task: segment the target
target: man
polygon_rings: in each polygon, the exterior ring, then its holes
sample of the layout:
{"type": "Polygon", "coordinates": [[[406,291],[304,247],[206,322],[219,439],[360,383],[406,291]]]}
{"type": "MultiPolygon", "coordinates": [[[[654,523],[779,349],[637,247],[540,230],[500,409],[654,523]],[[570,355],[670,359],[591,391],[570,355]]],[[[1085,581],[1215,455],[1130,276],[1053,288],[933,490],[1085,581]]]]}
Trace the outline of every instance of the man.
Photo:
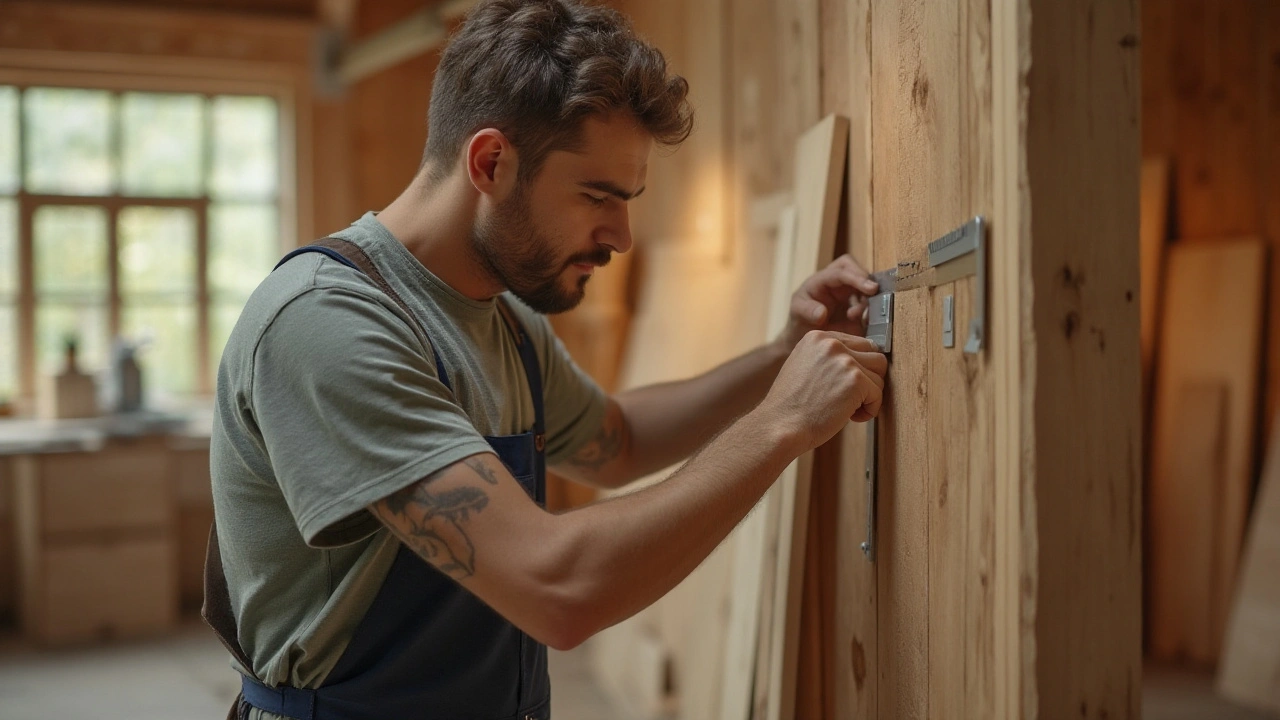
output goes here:
{"type": "Polygon", "coordinates": [[[240,710],[246,717],[339,720],[387,718],[548,718],[550,709],[545,647],[570,648],[654,602],[690,573],[746,514],[792,459],[832,437],[849,420],[868,420],[879,411],[886,361],[868,340],[854,336],[874,282],[847,256],[811,278],[792,298],[790,324],[781,338],[698,378],[607,396],[571,362],[543,316],[576,306],[594,269],[631,248],[627,201],[643,192],[651,145],[679,145],[692,128],[685,80],[668,74],[662,54],[638,39],[619,14],[568,0],[494,0],[477,5],[444,53],[434,82],[424,165],[409,187],[380,214],[368,214],[316,251],[287,258],[255,291],[228,342],[219,372],[212,456],[217,533],[212,541],[206,609],[245,675],[240,710]],[[612,489],[695,453],[665,483],[555,516],[541,509],[544,464],[577,481],[612,489]]]}

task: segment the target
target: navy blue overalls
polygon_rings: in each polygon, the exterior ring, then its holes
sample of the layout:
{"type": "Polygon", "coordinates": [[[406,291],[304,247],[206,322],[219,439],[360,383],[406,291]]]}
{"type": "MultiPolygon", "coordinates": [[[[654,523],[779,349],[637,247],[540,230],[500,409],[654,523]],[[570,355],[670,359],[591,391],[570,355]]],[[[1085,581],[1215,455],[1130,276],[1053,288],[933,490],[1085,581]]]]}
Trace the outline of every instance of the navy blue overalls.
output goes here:
{"type": "MultiPolygon", "coordinates": [[[[402,544],[385,581],[336,665],[319,689],[271,688],[250,677],[243,678],[241,695],[229,718],[253,706],[299,720],[546,720],[549,716],[550,687],[545,646],[532,639],[454,581],[402,544]]],[[[534,429],[517,435],[485,437],[491,447],[530,496],[541,505],[545,503],[545,429],[540,367],[530,339],[501,298],[497,305],[517,344],[535,408],[534,429]]],[[[219,554],[215,527],[212,531],[206,566],[205,618],[245,668],[252,667],[240,647],[219,554]]],[[[359,247],[339,238],[327,238],[287,254],[276,267],[303,252],[320,252],[367,275],[413,319],[413,314],[359,247]]],[[[434,358],[441,381],[453,390],[437,351],[434,358]]],[[[427,344],[424,330],[414,318],[415,332],[427,344]]]]}

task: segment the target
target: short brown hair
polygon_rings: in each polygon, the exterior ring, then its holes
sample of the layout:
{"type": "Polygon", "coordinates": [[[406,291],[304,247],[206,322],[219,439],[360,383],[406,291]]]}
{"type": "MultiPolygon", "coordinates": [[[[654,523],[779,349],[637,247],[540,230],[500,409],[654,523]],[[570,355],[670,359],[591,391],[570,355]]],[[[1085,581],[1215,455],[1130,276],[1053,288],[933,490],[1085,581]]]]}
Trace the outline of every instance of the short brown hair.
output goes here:
{"type": "Polygon", "coordinates": [[[616,11],[571,0],[485,0],[474,7],[444,52],[435,77],[429,110],[428,139],[422,164],[432,164],[434,177],[448,175],[470,135],[488,126],[502,131],[520,153],[520,180],[532,179],[550,151],[576,148],[584,119],[617,111],[629,112],[660,146],[673,147],[685,141],[693,127],[693,111],[687,100],[688,84],[684,78],[669,73],[662,53],[636,35],[628,20],[616,11]]]}

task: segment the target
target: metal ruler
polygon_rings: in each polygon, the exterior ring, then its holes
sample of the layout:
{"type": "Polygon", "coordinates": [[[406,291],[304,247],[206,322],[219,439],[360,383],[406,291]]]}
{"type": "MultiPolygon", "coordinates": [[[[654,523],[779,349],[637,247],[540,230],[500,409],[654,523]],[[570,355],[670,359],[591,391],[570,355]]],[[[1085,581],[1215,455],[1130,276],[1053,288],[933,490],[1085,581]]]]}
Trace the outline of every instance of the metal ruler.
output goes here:
{"type": "MultiPolygon", "coordinates": [[[[986,322],[986,221],[978,215],[960,227],[929,243],[927,259],[899,263],[896,267],[873,273],[872,277],[880,284],[879,293],[869,300],[866,336],[888,355],[893,351],[892,337],[895,293],[917,288],[933,287],[972,275],[977,275],[974,307],[964,351],[971,354],[980,353],[984,345],[986,322]]],[[[867,439],[865,474],[867,497],[867,528],[865,541],[860,544],[867,561],[874,562],[876,543],[876,508],[878,421],[872,418],[867,424],[867,439]]],[[[949,295],[944,301],[943,336],[944,347],[954,347],[954,299],[949,295]]]]}

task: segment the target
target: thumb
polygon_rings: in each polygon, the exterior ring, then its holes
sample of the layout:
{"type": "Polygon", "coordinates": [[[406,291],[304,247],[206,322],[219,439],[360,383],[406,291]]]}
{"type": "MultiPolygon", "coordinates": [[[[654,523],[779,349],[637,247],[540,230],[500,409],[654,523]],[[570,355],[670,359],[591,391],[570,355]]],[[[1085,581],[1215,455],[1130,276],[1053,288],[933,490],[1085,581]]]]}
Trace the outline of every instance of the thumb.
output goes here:
{"type": "Polygon", "coordinates": [[[799,298],[796,307],[798,316],[805,320],[817,324],[821,323],[826,319],[827,313],[827,309],[825,305],[811,298],[799,298]]]}

